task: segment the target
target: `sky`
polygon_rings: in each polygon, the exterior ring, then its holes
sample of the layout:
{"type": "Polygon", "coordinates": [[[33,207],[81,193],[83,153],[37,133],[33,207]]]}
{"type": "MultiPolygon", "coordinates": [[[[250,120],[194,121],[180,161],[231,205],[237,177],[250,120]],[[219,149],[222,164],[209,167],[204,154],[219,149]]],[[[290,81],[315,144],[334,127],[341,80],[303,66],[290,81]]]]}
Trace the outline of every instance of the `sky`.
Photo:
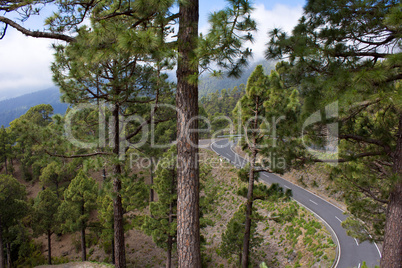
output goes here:
{"type": "MultiPolygon", "coordinates": [[[[49,88],[54,86],[50,69],[51,62],[53,61],[53,51],[51,46],[54,41],[43,39],[28,37],[9,27],[6,36],[0,42],[0,100],[32,92],[49,88]]],[[[306,0],[254,0],[253,5],[255,9],[252,16],[257,22],[257,33],[254,34],[255,38],[254,44],[250,45],[254,54],[254,60],[262,60],[268,37],[267,33],[270,29],[277,28],[290,32],[297,23],[302,14],[306,0]]],[[[200,0],[200,31],[206,34],[208,27],[207,20],[210,13],[224,8],[226,3],[224,0],[200,0]]],[[[42,22],[46,16],[40,16],[24,23],[25,27],[33,29],[42,29],[42,22]]]]}

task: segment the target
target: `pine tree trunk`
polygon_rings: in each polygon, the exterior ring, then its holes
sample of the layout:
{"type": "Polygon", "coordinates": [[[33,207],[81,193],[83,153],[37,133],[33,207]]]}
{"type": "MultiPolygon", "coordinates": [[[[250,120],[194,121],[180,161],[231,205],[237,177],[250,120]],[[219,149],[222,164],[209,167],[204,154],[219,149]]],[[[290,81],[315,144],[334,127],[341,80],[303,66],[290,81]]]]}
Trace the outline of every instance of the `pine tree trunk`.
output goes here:
{"type": "Polygon", "coordinates": [[[166,268],[170,268],[172,267],[171,264],[171,254],[173,241],[172,240],[172,236],[168,236],[168,240],[167,245],[168,243],[167,252],[167,257],[166,264],[166,268]]]}
{"type": "MultiPolygon", "coordinates": [[[[86,261],[86,246],[85,233],[86,225],[85,227],[85,223],[82,219],[81,224],[81,243],[82,257],[82,261],[86,261]]],[[[84,202],[83,200],[81,207],[81,215],[83,216],[85,215],[85,211],[84,202]]]]}
{"type": "Polygon", "coordinates": [[[198,34],[198,29],[199,7],[198,0],[180,1],[179,20],[178,46],[177,91],[176,95],[177,117],[177,128],[178,132],[177,136],[178,164],[178,201],[177,236],[178,268],[186,268],[190,267],[194,268],[201,267],[199,217],[199,179],[198,156],[198,122],[197,118],[198,114],[198,86],[194,79],[198,77],[198,64],[195,63],[195,51],[198,34]],[[192,75],[193,81],[188,81],[192,75]]]}
{"type": "Polygon", "coordinates": [[[47,232],[48,251],[48,264],[50,265],[52,264],[51,257],[51,232],[49,229],[47,232]]]}
{"type": "Polygon", "coordinates": [[[242,265],[243,268],[247,268],[248,267],[249,259],[249,248],[251,233],[251,217],[252,213],[253,197],[254,175],[255,176],[254,168],[255,164],[256,154],[255,142],[254,141],[252,152],[252,156],[250,165],[249,180],[248,191],[247,196],[246,219],[245,226],[245,230],[243,242],[242,265]]]}
{"type": "Polygon", "coordinates": [[[5,160],[4,158],[5,169],[5,173],[7,176],[8,172],[7,161],[7,156],[4,156],[5,160]]]}
{"type": "Polygon", "coordinates": [[[85,231],[85,227],[82,227],[81,230],[81,241],[82,257],[82,261],[86,261],[86,246],[85,231]]]}
{"type": "MultiPolygon", "coordinates": [[[[173,243],[173,237],[170,235],[168,235],[167,248],[167,255],[166,268],[171,268],[171,255],[173,243]]],[[[176,176],[174,168],[172,170],[172,176],[170,194],[172,195],[174,194],[176,186],[175,183],[176,176]]],[[[170,227],[173,221],[173,208],[175,205],[172,201],[169,205],[169,217],[168,221],[169,223],[169,227],[170,227]]]]}
{"type": "MultiPolygon", "coordinates": [[[[115,268],[126,268],[125,245],[124,236],[123,215],[122,198],[120,193],[121,191],[121,181],[120,176],[122,172],[120,164],[115,164],[114,169],[113,189],[115,196],[113,201],[114,215],[114,232],[115,254],[115,268]]],[[[120,106],[116,105],[113,111],[114,125],[114,147],[113,152],[115,157],[119,157],[120,149],[120,140],[119,111],[119,107],[120,106]]]]}
{"type": "MultiPolygon", "coordinates": [[[[112,264],[115,264],[115,247],[114,236],[113,234],[112,240],[111,242],[112,246],[112,264]]],[[[114,226],[114,222],[113,221],[112,227],[113,233],[114,235],[114,230],[115,230],[114,226]]]]}
{"type": "Polygon", "coordinates": [[[59,191],[59,183],[57,179],[55,183],[56,188],[56,192],[57,198],[61,199],[60,198],[59,194],[60,196],[59,191]]]}
{"type": "Polygon", "coordinates": [[[9,241],[7,244],[6,242],[7,254],[7,268],[11,268],[12,264],[11,257],[11,247],[9,241]]]}
{"type": "Polygon", "coordinates": [[[150,161],[150,182],[151,186],[150,191],[150,202],[154,202],[154,189],[152,188],[154,183],[153,180],[153,160],[151,156],[150,161]]]}
{"type": "Polygon", "coordinates": [[[399,117],[399,127],[397,137],[396,151],[394,153],[394,160],[393,173],[397,176],[397,180],[396,184],[391,192],[387,209],[383,250],[381,262],[381,267],[388,268],[402,268],[402,112],[399,117]]]}
{"type": "Polygon", "coordinates": [[[4,268],[4,264],[5,260],[4,257],[4,249],[2,233],[2,222],[0,218],[0,268],[4,268]]]}
{"type": "Polygon", "coordinates": [[[106,171],[106,170],[104,167],[102,171],[103,182],[105,182],[107,178],[106,171]]]}
{"type": "MultiPolygon", "coordinates": [[[[251,233],[251,220],[253,201],[253,192],[255,172],[255,165],[257,153],[257,148],[256,133],[252,133],[251,155],[250,164],[249,181],[247,197],[246,218],[245,226],[245,230],[243,242],[242,265],[243,268],[247,268],[249,261],[249,248],[251,233]]],[[[258,129],[259,105],[259,100],[257,97],[256,102],[255,113],[253,125],[254,130],[258,129]]]]}

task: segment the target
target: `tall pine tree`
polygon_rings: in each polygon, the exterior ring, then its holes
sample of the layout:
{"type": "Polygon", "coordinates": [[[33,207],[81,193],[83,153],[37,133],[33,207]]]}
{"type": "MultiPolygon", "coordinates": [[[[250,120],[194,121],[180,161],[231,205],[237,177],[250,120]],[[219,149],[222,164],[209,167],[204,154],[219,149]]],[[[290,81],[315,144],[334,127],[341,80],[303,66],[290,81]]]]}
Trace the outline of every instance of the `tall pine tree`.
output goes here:
{"type": "Polygon", "coordinates": [[[339,108],[339,115],[338,119],[326,118],[308,129],[308,134],[312,140],[321,140],[328,124],[339,123],[339,157],[335,159],[318,159],[314,156],[298,158],[303,161],[340,163],[334,175],[341,180],[344,187],[351,212],[355,215],[369,221],[368,230],[378,237],[384,231],[381,267],[389,268],[400,267],[402,260],[402,105],[400,80],[402,76],[401,67],[401,31],[400,16],[401,2],[392,0],[370,1],[353,0],[332,2],[320,1],[309,1],[305,7],[305,14],[289,36],[277,29],[273,29],[267,54],[268,58],[289,57],[290,61],[287,67],[287,78],[299,85],[304,102],[304,118],[338,100],[339,108]],[[385,226],[381,224],[377,215],[386,216],[385,226]]]}

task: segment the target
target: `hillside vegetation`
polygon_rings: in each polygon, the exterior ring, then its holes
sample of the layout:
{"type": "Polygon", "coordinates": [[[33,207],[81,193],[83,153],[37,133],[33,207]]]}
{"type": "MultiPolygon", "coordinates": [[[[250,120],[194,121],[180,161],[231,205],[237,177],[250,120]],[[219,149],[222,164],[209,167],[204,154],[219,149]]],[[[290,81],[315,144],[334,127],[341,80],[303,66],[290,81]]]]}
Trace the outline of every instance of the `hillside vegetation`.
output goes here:
{"type": "Polygon", "coordinates": [[[39,91],[28,94],[23,95],[15,98],[0,101],[0,126],[3,125],[8,128],[10,122],[24,114],[32,107],[41,104],[51,104],[54,110],[54,113],[63,114],[65,113],[68,106],[68,104],[62,103],[60,101],[60,93],[57,87],[39,91]]]}

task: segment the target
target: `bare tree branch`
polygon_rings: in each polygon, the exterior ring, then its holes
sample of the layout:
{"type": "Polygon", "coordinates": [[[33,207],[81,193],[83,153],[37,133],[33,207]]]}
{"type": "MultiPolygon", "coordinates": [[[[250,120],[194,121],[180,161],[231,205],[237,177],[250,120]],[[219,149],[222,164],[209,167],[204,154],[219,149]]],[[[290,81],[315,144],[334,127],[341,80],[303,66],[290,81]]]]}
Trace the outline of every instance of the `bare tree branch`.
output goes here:
{"type": "Polygon", "coordinates": [[[69,42],[74,42],[76,39],[73,37],[67,35],[49,32],[33,31],[30,30],[23,27],[17,23],[5,17],[1,16],[0,17],[0,22],[2,22],[14,28],[25,35],[37,38],[43,38],[59,40],[65,41],[71,43],[69,42]]]}

